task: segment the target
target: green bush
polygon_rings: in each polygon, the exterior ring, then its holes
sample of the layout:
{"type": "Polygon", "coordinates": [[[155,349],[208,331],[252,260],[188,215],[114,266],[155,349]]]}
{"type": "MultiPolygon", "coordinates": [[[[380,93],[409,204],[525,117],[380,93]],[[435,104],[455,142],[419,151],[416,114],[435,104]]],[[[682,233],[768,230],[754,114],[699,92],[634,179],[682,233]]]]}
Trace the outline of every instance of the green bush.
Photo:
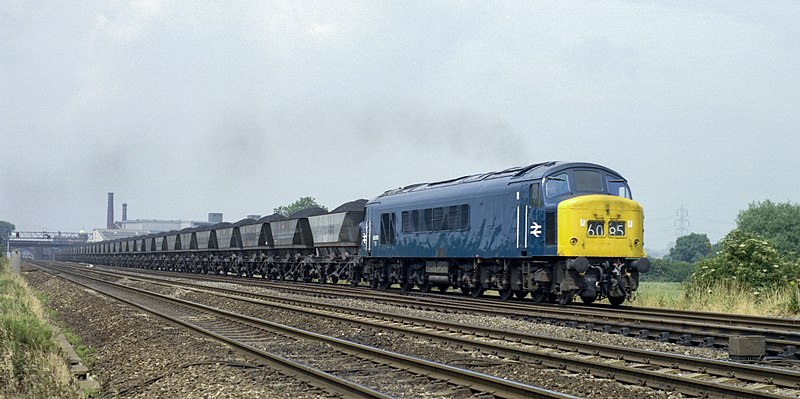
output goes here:
{"type": "Polygon", "coordinates": [[[688,285],[688,291],[696,291],[700,292],[707,287],[717,285],[721,282],[727,282],[751,289],[757,295],[767,289],[773,289],[795,287],[800,283],[800,264],[787,258],[768,242],[754,235],[737,230],[733,230],[721,242],[721,250],[715,256],[701,260],[697,265],[688,285]]]}
{"type": "Polygon", "coordinates": [[[646,273],[642,273],[640,277],[642,281],[655,282],[683,282],[690,278],[694,270],[694,264],[688,262],[668,260],[666,259],[651,259],[652,265],[651,269],[646,273]]]}

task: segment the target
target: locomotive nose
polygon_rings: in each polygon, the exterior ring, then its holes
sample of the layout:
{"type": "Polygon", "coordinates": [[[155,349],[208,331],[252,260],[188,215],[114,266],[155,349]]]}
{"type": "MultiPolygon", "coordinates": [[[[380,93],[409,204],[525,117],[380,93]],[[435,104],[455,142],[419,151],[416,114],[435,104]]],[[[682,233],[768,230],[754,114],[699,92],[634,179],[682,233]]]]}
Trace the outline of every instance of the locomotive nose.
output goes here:
{"type": "Polygon", "coordinates": [[[629,199],[610,195],[582,195],[562,201],[558,206],[557,226],[558,236],[558,254],[562,256],[577,257],[588,257],[643,258],[643,214],[641,205],[629,199]]]}

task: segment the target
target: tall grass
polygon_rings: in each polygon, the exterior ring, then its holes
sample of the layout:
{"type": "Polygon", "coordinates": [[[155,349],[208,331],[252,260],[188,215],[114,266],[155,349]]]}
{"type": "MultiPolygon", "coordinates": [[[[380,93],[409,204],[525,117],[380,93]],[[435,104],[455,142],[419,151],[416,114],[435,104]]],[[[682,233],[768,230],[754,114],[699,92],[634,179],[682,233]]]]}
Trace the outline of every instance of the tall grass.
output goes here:
{"type": "Polygon", "coordinates": [[[705,311],[741,314],[792,317],[800,317],[800,291],[797,286],[790,286],[780,289],[757,291],[734,281],[712,283],[701,288],[689,289],[680,283],[642,282],[637,292],[637,300],[632,304],[636,306],[705,311]]]}
{"type": "Polygon", "coordinates": [[[79,398],[76,384],[71,377],[65,360],[54,338],[54,331],[45,320],[45,314],[39,301],[23,279],[11,273],[7,259],[0,259],[0,397],[29,398],[79,398]]]}

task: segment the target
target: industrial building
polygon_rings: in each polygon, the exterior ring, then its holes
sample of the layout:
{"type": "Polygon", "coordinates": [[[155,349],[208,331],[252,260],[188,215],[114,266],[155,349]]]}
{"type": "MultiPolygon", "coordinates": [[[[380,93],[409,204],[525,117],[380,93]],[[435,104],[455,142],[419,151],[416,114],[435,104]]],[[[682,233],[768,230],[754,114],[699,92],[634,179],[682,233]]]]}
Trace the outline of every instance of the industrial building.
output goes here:
{"type": "Polygon", "coordinates": [[[127,203],[122,203],[122,220],[115,222],[114,209],[114,193],[108,193],[107,223],[106,228],[98,228],[94,229],[89,239],[90,242],[96,242],[113,239],[123,238],[127,238],[154,233],[184,229],[219,223],[223,221],[223,213],[208,213],[208,221],[170,220],[146,219],[140,219],[128,220],[127,214],[128,208],[127,203]]]}

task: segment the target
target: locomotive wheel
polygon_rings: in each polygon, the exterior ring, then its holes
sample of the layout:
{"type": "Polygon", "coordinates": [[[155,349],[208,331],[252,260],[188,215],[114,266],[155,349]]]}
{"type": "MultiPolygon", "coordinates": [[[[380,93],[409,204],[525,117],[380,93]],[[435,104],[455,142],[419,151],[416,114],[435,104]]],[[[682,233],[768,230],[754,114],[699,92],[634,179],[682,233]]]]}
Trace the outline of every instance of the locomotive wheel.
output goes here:
{"type": "Polygon", "coordinates": [[[540,303],[544,302],[547,298],[547,294],[544,291],[540,290],[536,290],[531,293],[532,299],[534,303],[540,303]]]}
{"type": "Polygon", "coordinates": [[[476,286],[471,288],[470,293],[470,295],[474,298],[479,298],[483,295],[484,291],[484,287],[482,285],[478,284],[476,286]]]}
{"type": "Polygon", "coordinates": [[[514,293],[517,299],[523,299],[527,296],[528,292],[524,290],[515,290],[514,293]]]}
{"type": "Polygon", "coordinates": [[[513,295],[513,291],[510,287],[508,288],[502,288],[498,290],[499,295],[501,300],[504,301],[510,299],[513,295]]]}
{"type": "Polygon", "coordinates": [[[404,281],[400,283],[400,289],[405,292],[407,292],[411,290],[413,286],[413,283],[406,281],[404,281]]]}
{"type": "Polygon", "coordinates": [[[448,285],[437,285],[437,287],[441,294],[442,293],[446,293],[448,291],[449,287],[448,285]]]}
{"type": "Polygon", "coordinates": [[[426,282],[420,285],[418,285],[420,292],[425,293],[429,293],[431,290],[432,286],[429,281],[428,283],[426,280],[426,282]]]}
{"type": "Polygon", "coordinates": [[[379,284],[379,289],[382,290],[388,290],[391,285],[391,281],[387,279],[388,280],[380,281],[379,284]]]}
{"type": "Polygon", "coordinates": [[[574,293],[571,291],[566,291],[561,293],[558,297],[558,304],[563,305],[567,305],[571,303],[573,299],[574,293]]]}
{"type": "Polygon", "coordinates": [[[590,304],[596,301],[596,296],[594,297],[589,297],[581,296],[580,299],[581,297],[582,302],[586,304],[590,304]]]}
{"type": "Polygon", "coordinates": [[[609,296],[608,299],[611,305],[614,306],[618,306],[622,304],[625,301],[626,297],[622,296],[614,297],[616,296],[609,296]]]}

